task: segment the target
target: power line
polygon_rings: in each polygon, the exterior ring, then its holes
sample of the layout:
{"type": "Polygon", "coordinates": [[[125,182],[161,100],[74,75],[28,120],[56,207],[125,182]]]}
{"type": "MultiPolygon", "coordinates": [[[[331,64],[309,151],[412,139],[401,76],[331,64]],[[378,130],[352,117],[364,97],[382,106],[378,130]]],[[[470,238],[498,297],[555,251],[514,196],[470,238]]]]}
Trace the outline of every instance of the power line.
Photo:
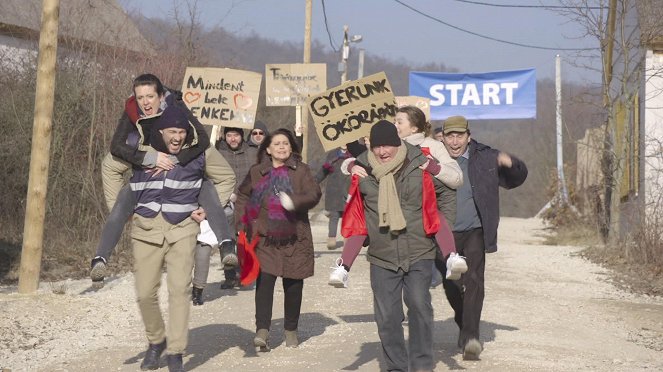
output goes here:
{"type": "Polygon", "coordinates": [[[545,47],[514,42],[509,41],[495,38],[464,29],[453,25],[436,18],[416,9],[409,5],[404,3],[399,0],[393,0],[397,3],[425,17],[452,28],[475,36],[494,41],[517,46],[529,48],[546,50],[563,51],[587,51],[594,50],[597,48],[559,48],[545,47]]]}
{"type": "Polygon", "coordinates": [[[326,31],[328,35],[330,44],[331,47],[334,52],[338,52],[334,45],[331,34],[329,30],[328,22],[326,13],[325,0],[321,0],[323,12],[324,20],[326,31]]]}
{"type": "Polygon", "coordinates": [[[575,7],[571,6],[549,5],[536,5],[502,4],[495,4],[482,2],[478,1],[464,0],[456,0],[454,1],[465,3],[477,5],[491,6],[495,7],[514,8],[528,8],[551,9],[574,9],[578,8],[596,10],[600,10],[604,8],[600,7],[580,6],[575,7]]]}

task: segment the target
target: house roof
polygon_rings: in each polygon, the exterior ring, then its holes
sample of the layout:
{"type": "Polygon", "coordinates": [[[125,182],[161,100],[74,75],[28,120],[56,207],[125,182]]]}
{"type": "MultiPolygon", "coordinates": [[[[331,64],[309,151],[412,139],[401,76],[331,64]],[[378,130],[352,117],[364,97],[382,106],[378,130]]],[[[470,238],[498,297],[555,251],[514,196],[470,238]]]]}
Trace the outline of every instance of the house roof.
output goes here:
{"type": "MultiPolygon", "coordinates": [[[[136,26],[115,0],[61,0],[60,5],[58,34],[61,39],[71,38],[87,42],[103,44],[110,47],[123,49],[135,52],[153,54],[154,50],[138,30],[136,26]]],[[[1,0],[0,5],[0,33],[22,38],[31,38],[39,32],[42,12],[42,0],[1,0]]]]}
{"type": "Polygon", "coordinates": [[[648,47],[657,50],[663,50],[663,0],[638,0],[636,3],[641,34],[641,43],[648,47]]]}

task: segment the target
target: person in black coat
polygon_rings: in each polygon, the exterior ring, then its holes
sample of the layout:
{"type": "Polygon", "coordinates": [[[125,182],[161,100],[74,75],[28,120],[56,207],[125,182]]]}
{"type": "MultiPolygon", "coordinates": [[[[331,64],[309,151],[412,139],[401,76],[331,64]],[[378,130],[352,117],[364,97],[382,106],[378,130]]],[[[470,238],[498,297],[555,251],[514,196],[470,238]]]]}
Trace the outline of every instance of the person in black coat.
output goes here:
{"type": "MultiPolygon", "coordinates": [[[[479,326],[484,297],[485,253],[497,252],[497,232],[499,221],[499,187],[510,189],[520,186],[526,179],[528,172],[525,163],[514,156],[490,147],[471,139],[468,120],[461,116],[453,116],[445,120],[443,128],[443,142],[452,158],[456,159],[463,172],[463,184],[457,191],[457,212],[453,232],[458,254],[465,256],[469,271],[458,281],[443,280],[445,293],[455,313],[455,320],[460,329],[458,344],[463,351],[464,359],[477,360],[482,350],[479,332],[479,326]]],[[[436,264],[443,274],[446,269],[446,264],[436,259],[436,264]]]]}

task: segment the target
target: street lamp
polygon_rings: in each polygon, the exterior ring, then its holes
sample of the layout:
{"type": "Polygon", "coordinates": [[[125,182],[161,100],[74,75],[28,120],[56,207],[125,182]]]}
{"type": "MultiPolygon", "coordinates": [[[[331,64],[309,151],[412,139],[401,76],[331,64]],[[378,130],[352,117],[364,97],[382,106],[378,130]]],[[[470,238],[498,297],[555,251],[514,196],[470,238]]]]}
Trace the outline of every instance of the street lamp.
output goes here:
{"type": "Polygon", "coordinates": [[[347,61],[349,57],[350,51],[350,43],[358,43],[362,41],[362,35],[354,35],[349,38],[348,35],[349,27],[346,25],[344,25],[344,34],[342,52],[342,59],[339,65],[339,72],[341,72],[341,84],[347,81],[347,61]]]}

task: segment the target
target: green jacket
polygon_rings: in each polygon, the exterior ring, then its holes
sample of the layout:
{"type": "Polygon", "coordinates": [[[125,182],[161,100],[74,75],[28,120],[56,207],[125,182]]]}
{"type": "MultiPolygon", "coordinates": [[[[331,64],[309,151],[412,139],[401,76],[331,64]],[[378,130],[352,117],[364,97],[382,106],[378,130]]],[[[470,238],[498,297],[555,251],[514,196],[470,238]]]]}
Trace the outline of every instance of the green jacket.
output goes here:
{"type": "MultiPolygon", "coordinates": [[[[426,236],[423,226],[422,203],[422,170],[418,167],[425,163],[427,159],[419,148],[404,142],[407,149],[407,155],[403,165],[395,174],[396,188],[406,222],[406,228],[399,234],[395,235],[389,232],[387,228],[380,228],[378,221],[378,181],[370,172],[370,167],[366,167],[369,173],[368,177],[360,179],[360,190],[364,203],[366,221],[370,243],[367,254],[368,261],[383,268],[396,271],[401,269],[407,272],[412,264],[422,259],[435,259],[437,247],[434,238],[426,236]]],[[[443,212],[452,227],[455,219],[455,191],[445,186],[432,176],[436,191],[438,209],[443,212]]],[[[357,162],[363,166],[368,164],[367,151],[357,158],[357,162]]]]}

